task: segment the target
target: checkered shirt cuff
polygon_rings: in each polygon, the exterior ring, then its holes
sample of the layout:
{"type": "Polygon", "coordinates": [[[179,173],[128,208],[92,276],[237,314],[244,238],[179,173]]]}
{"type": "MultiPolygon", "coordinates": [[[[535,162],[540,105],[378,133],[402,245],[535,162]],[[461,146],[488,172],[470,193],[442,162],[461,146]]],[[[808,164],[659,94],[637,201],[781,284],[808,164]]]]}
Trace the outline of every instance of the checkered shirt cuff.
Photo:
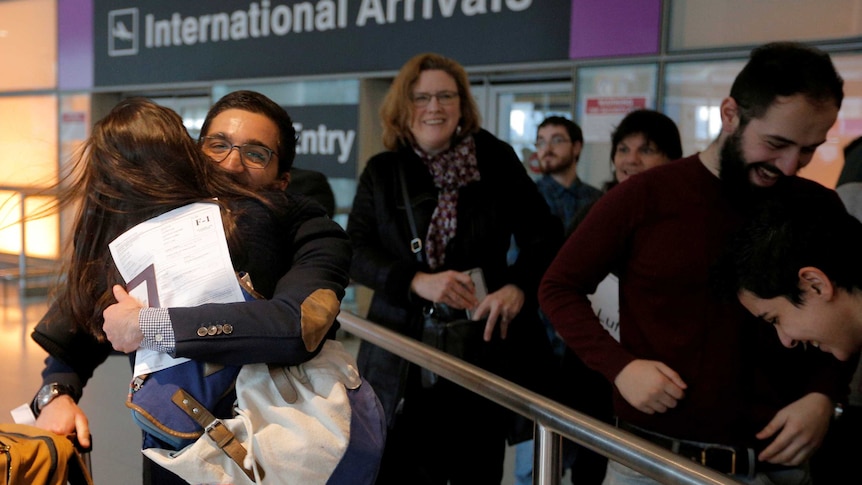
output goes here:
{"type": "Polygon", "coordinates": [[[175,350],[176,343],[168,309],[166,308],[144,308],[140,310],[139,319],[139,325],[144,337],[142,342],[141,347],[155,351],[167,353],[172,355],[175,350]]]}

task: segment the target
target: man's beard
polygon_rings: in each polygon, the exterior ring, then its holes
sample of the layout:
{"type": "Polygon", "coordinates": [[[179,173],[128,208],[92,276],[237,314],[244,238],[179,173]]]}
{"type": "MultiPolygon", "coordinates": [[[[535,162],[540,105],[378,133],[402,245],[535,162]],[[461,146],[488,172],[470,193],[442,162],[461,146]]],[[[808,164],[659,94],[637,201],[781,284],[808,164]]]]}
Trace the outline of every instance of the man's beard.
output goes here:
{"type": "Polygon", "coordinates": [[[550,158],[550,163],[546,164],[543,160],[539,159],[539,166],[542,173],[546,175],[552,175],[566,172],[574,162],[573,158],[566,159],[557,157],[550,158]],[[555,164],[554,162],[560,162],[555,164]]]}
{"type": "Polygon", "coordinates": [[[719,175],[723,191],[731,202],[735,205],[746,205],[757,200],[762,197],[768,188],[759,186],[751,182],[751,173],[764,163],[747,163],[742,152],[742,132],[744,127],[740,127],[729,137],[720,150],[720,171],[719,175]]]}

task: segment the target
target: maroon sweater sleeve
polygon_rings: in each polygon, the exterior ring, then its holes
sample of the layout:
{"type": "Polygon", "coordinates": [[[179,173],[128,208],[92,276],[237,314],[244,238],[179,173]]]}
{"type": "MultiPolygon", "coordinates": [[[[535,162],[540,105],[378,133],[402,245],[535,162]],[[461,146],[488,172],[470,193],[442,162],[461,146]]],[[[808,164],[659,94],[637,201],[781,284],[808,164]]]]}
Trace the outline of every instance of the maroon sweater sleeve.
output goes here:
{"type": "Polygon", "coordinates": [[[539,289],[540,306],[566,344],[576,352],[588,366],[600,372],[611,382],[622,369],[635,358],[602,327],[587,297],[594,292],[597,286],[621,261],[633,226],[638,218],[637,211],[642,210],[638,204],[625,204],[620,202],[630,196],[630,192],[624,183],[600,198],[561,249],[545,274],[539,289]]]}

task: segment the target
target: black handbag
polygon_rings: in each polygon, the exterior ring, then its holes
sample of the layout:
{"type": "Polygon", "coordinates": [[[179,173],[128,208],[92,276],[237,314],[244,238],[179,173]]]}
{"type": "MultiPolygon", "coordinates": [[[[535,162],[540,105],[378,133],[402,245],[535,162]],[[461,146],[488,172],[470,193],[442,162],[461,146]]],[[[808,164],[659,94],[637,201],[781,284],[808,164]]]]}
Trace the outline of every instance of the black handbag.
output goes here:
{"type": "MultiPolygon", "coordinates": [[[[422,315],[422,328],[421,341],[426,344],[455,357],[470,362],[475,362],[478,358],[481,350],[482,338],[485,326],[485,320],[475,321],[467,317],[465,310],[456,310],[442,303],[435,303],[424,308],[422,315]]],[[[419,238],[417,229],[404,174],[403,167],[399,164],[398,168],[405,207],[411,231],[410,247],[420,264],[425,262],[421,239],[419,238]]],[[[428,388],[433,387],[439,382],[439,376],[426,368],[421,368],[421,379],[423,387],[428,388]]]]}
{"type": "MultiPolygon", "coordinates": [[[[443,308],[449,309],[445,304],[436,304],[426,308],[423,312],[422,342],[453,356],[469,362],[474,362],[478,359],[485,325],[485,321],[475,321],[465,318],[458,318],[450,320],[443,316],[446,312],[443,308]]],[[[426,388],[435,387],[440,377],[424,367],[421,372],[422,385],[426,388]]]]}

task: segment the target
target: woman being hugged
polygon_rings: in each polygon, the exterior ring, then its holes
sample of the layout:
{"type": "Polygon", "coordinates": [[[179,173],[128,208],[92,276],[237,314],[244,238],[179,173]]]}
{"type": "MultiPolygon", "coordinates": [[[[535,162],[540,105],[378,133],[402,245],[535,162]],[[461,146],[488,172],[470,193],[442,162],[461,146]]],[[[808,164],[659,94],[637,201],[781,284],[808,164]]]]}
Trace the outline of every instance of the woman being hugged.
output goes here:
{"type": "MultiPolygon", "coordinates": [[[[548,389],[541,384],[551,378],[549,344],[538,319],[536,298],[537,284],[561,243],[562,230],[510,146],[480,128],[479,115],[464,68],[452,60],[430,52],[410,59],[396,77],[381,107],[385,151],[371,158],[361,175],[348,224],[354,255],[350,273],[354,280],[375,290],[367,318],[415,339],[421,337],[423,309],[446,307],[462,318],[468,309],[485,331],[475,339],[479,357],[472,362],[507,378],[542,391],[548,389]],[[472,279],[465,271],[481,268],[487,288],[487,296],[478,299],[472,279]],[[412,211],[421,248],[420,259],[410,249],[416,247],[407,210],[412,211]],[[506,255],[513,237],[519,249],[517,261],[508,266],[506,255]],[[406,185],[409,201],[402,194],[402,179],[406,185]]],[[[376,346],[362,342],[359,352],[360,371],[371,383],[383,403],[390,428],[378,483],[439,483],[500,484],[506,440],[513,416],[481,397],[442,378],[434,387],[423,387],[419,368],[376,346]]]]}
{"type": "MultiPolygon", "coordinates": [[[[210,159],[189,136],[178,114],[141,97],[122,101],[95,125],[74,166],[74,178],[60,196],[60,206],[78,203],[71,254],[64,265],[64,283],[58,287],[54,301],[33,337],[71,373],[90,377],[84,370],[96,367],[77,352],[79,343],[90,348],[108,340],[117,351],[132,352],[139,347],[210,363],[238,366],[259,363],[298,365],[323,352],[325,340],[334,338],[334,321],[347,279],[350,249],[345,232],[327,218],[322,207],[312,209],[325,219],[314,225],[303,224],[300,215],[307,201],[287,195],[280,189],[254,189],[210,159]],[[220,318],[203,320],[230,324],[231,330],[210,338],[200,338],[201,320],[182,318],[190,309],[142,308],[134,301],[134,312],[152,316],[128,325],[124,322],[105,323],[103,311],[118,304],[114,298],[130,299],[118,289],[124,285],[107,245],[131,227],[168,211],[196,202],[218,203],[234,271],[247,273],[257,292],[268,300],[222,304],[205,304],[194,309],[218,313],[220,318]],[[150,328],[160,312],[172,312],[171,326],[150,328]],[[298,308],[297,325],[276,316],[293,311],[298,308]],[[229,318],[239,312],[246,318],[229,318]]],[[[358,386],[347,389],[352,422],[373,422],[375,407],[380,407],[369,386],[358,386]],[[369,404],[358,412],[353,403],[369,404]]],[[[40,416],[36,424],[66,434],[81,426],[79,414],[63,412],[53,402],[40,416]]],[[[372,483],[378,465],[373,455],[365,461],[354,460],[350,483],[372,483]]],[[[145,468],[146,483],[186,483],[163,470],[145,468]]],[[[285,457],[284,466],[298,469],[320,465],[303,457],[285,457]]],[[[238,148],[242,157],[276,155],[246,143],[238,148]]],[[[344,470],[340,465],[334,470],[314,470],[343,480],[344,470]]],[[[68,409],[78,395],[63,395],[68,409]]],[[[323,447],[308,442],[309,455],[323,447]]]]}

